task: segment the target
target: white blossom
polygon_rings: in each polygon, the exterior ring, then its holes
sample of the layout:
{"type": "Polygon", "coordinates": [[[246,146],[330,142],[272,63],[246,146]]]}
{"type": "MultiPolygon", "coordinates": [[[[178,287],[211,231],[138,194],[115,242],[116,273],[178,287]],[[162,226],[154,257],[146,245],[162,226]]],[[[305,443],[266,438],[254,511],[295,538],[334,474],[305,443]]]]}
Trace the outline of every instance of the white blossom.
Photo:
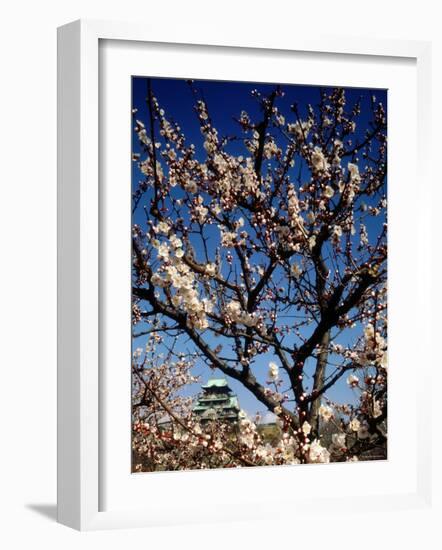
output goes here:
{"type": "Polygon", "coordinates": [[[209,276],[213,276],[216,274],[217,268],[216,264],[212,263],[208,263],[205,267],[205,271],[209,276]]]}
{"type": "Polygon", "coordinates": [[[373,403],[373,418],[377,418],[381,416],[382,414],[382,410],[381,405],[378,400],[374,400],[373,403]]]}
{"type": "Polygon", "coordinates": [[[321,148],[316,146],[313,151],[311,156],[311,160],[313,171],[317,173],[320,172],[326,172],[329,168],[329,164],[321,148]]]}
{"type": "Polygon", "coordinates": [[[322,419],[326,422],[328,422],[334,416],[333,409],[329,406],[322,404],[319,408],[319,414],[322,419]]]}
{"type": "Polygon", "coordinates": [[[360,421],[356,418],[355,418],[350,421],[349,426],[351,430],[357,432],[359,429],[361,425],[360,421]]]}
{"type": "Polygon", "coordinates": [[[310,434],[312,428],[308,421],[304,421],[304,422],[302,425],[302,431],[306,437],[307,436],[310,434]]]}
{"type": "Polygon", "coordinates": [[[279,368],[277,364],[273,362],[270,362],[268,367],[268,375],[269,379],[274,380],[278,379],[279,373],[279,368]]]}
{"type": "Polygon", "coordinates": [[[347,377],[347,384],[351,387],[356,387],[359,383],[359,378],[356,376],[352,374],[347,377]]]}
{"type": "Polygon", "coordinates": [[[315,439],[309,446],[307,458],[310,463],[330,463],[330,454],[328,450],[322,446],[319,440],[315,439]]]}

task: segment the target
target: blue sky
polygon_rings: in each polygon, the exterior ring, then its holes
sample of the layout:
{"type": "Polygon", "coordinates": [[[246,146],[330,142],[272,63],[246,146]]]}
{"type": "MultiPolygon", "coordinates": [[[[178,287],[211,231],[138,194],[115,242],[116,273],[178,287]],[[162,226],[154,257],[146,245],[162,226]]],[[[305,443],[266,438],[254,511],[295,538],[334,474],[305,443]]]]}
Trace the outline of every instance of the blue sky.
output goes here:
{"type": "MultiPolygon", "coordinates": [[[[259,120],[261,115],[257,101],[251,96],[251,90],[255,89],[265,95],[274,90],[275,84],[213,81],[195,81],[194,85],[206,102],[213,124],[217,129],[220,136],[236,135],[240,133],[238,124],[232,119],[239,116],[242,110],[246,110],[252,120],[259,120]]],[[[152,89],[168,119],[178,122],[185,134],[187,143],[193,143],[196,147],[196,157],[202,161],[205,157],[199,122],[194,109],[196,99],[186,80],[153,78],[152,89]]],[[[309,102],[314,106],[319,103],[321,90],[330,91],[327,87],[288,85],[281,85],[285,95],[277,103],[279,109],[291,122],[294,117],[290,110],[290,105],[297,102],[301,117],[305,119],[309,102]]],[[[371,99],[373,95],[386,106],[387,102],[387,90],[345,88],[347,105],[353,105],[359,98],[361,102],[361,114],[358,118],[357,132],[352,139],[361,138],[369,120],[371,99]]],[[[146,103],[147,87],[147,77],[134,77],[132,83],[133,102],[132,106],[138,109],[136,117],[146,123],[148,119],[148,108],[146,103]]],[[[263,406],[240,383],[229,379],[229,384],[238,396],[242,407],[250,414],[263,410],[263,406]]],[[[352,402],[356,395],[347,387],[344,377],[326,394],[332,399],[342,402],[352,402]]],[[[259,380],[264,381],[269,361],[273,358],[270,353],[259,357],[255,367],[259,380]]],[[[367,223],[369,237],[373,238],[377,235],[382,219],[370,218],[367,223]]],[[[201,375],[203,383],[211,376],[224,376],[220,372],[210,371],[204,366],[197,366],[194,373],[201,375]]],[[[357,330],[350,334],[345,332],[335,341],[345,345],[355,339],[361,331],[357,330]]],[[[245,150],[244,145],[237,140],[228,145],[228,151],[233,154],[244,154],[245,150]]],[[[133,217],[133,222],[143,226],[145,222],[145,213],[139,207],[133,217]]],[[[136,163],[132,164],[133,189],[142,178],[136,163]]],[[[133,151],[142,153],[135,131],[133,133],[133,151]]],[[[141,338],[134,340],[134,348],[143,346],[145,341],[141,338]]],[[[205,334],[206,340],[217,345],[216,339],[205,334]]],[[[199,388],[190,388],[191,393],[199,388]]]]}

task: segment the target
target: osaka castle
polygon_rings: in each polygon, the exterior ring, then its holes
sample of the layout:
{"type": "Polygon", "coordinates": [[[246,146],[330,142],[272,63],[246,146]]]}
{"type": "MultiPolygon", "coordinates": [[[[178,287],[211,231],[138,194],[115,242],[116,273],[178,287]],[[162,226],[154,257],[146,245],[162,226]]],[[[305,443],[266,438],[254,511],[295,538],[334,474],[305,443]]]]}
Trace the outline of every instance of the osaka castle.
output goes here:
{"type": "Polygon", "coordinates": [[[228,384],[226,379],[217,379],[213,378],[208,381],[206,385],[201,386],[202,390],[193,409],[194,413],[200,417],[202,425],[212,420],[216,420],[234,422],[238,420],[238,416],[240,409],[237,396],[233,393],[228,384]]]}

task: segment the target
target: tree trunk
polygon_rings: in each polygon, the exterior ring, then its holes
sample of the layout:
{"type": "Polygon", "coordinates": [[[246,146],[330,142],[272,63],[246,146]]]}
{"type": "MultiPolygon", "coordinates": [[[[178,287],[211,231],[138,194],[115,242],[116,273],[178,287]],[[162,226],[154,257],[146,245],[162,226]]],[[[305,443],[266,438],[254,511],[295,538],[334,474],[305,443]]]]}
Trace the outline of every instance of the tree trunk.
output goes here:
{"type": "MultiPolygon", "coordinates": [[[[312,393],[314,394],[322,389],[324,383],[325,373],[328,357],[328,348],[330,340],[330,329],[323,336],[320,343],[321,350],[318,356],[317,360],[312,393]]],[[[312,427],[312,435],[317,438],[319,434],[319,410],[321,403],[321,396],[316,397],[318,398],[312,400],[310,409],[309,422],[312,427]]]]}

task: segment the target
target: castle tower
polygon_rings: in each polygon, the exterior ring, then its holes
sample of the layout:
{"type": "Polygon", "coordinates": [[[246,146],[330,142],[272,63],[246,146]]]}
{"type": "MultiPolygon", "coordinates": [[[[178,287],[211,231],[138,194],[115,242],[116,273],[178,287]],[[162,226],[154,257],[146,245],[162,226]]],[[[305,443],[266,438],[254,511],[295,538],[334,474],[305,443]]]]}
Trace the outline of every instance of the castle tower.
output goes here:
{"type": "Polygon", "coordinates": [[[213,378],[208,381],[206,385],[201,386],[203,391],[199,396],[196,404],[193,409],[194,413],[199,416],[202,424],[206,423],[212,420],[235,422],[238,420],[238,416],[240,409],[237,396],[234,395],[228,384],[226,379],[217,379],[213,378]]]}

